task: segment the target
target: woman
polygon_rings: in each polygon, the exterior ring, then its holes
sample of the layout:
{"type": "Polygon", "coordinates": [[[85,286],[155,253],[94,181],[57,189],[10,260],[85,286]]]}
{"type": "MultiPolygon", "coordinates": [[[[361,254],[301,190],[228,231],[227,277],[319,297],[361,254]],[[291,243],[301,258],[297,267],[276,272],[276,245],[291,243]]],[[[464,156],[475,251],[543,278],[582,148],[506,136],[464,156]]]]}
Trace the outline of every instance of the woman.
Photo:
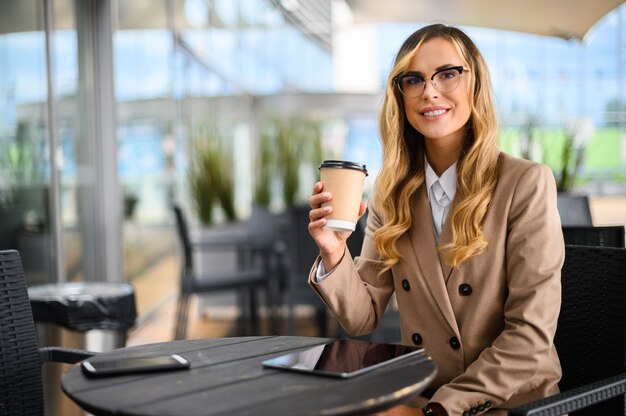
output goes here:
{"type": "Polygon", "coordinates": [[[511,407],[557,393],[561,370],[553,341],[560,305],[560,271],[565,254],[557,207],[555,181],[548,167],[501,153],[497,147],[497,122],[488,73],[483,57],[469,37],[457,28],[436,24],[417,30],[402,45],[389,76],[379,123],[384,158],[369,207],[365,239],[360,256],[354,262],[346,248],[348,234],[323,229],[330,210],[320,204],[333,198],[318,182],[309,201],[311,206],[309,232],[321,250],[309,281],[351,336],[373,332],[394,291],[397,299],[403,343],[423,347],[438,366],[438,375],[416,408],[401,406],[393,410],[404,414],[430,415],[505,414],[511,407]]]}

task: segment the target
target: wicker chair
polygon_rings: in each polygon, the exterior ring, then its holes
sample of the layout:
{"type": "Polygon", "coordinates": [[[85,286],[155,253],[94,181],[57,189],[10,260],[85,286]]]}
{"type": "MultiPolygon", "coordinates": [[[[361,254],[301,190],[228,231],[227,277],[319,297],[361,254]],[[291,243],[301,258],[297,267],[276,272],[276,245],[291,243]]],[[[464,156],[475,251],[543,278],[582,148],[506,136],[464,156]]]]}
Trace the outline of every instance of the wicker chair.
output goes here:
{"type": "Polygon", "coordinates": [[[12,250],[2,250],[0,254],[0,416],[43,415],[44,411],[42,372],[42,364],[49,362],[59,362],[73,364],[95,354],[90,352],[59,347],[38,348],[36,333],[19,252],[12,250]]]}
{"type": "Polygon", "coordinates": [[[562,228],[565,244],[576,245],[625,248],[625,226],[562,226],[562,228]]]}
{"type": "Polygon", "coordinates": [[[562,225],[569,226],[590,226],[593,224],[588,195],[575,195],[567,193],[559,193],[557,197],[557,206],[562,225]]]}
{"type": "Polygon", "coordinates": [[[555,338],[555,343],[563,370],[563,377],[559,385],[562,393],[511,409],[508,415],[517,416],[560,415],[568,413],[572,416],[603,415],[625,415],[624,396],[626,389],[626,301],[626,249],[567,245],[565,263],[562,272],[562,306],[555,338]]]}

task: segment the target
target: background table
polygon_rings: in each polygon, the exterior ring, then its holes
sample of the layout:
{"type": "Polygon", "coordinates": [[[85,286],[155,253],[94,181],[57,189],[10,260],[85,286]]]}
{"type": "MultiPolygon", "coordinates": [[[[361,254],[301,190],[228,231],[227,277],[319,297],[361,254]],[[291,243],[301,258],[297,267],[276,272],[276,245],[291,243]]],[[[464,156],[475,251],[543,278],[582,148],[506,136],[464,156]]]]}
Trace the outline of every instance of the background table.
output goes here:
{"type": "Polygon", "coordinates": [[[407,363],[395,363],[349,379],[315,376],[262,367],[262,361],[285,353],[328,342],[326,338],[270,336],[187,340],[129,347],[98,355],[91,360],[102,360],[117,357],[128,357],[177,353],[191,362],[191,370],[91,379],[84,376],[79,366],[72,367],[62,378],[62,389],[84,409],[96,415],[310,415],[366,414],[391,407],[419,394],[429,385],[436,373],[435,364],[424,354],[407,363]]]}

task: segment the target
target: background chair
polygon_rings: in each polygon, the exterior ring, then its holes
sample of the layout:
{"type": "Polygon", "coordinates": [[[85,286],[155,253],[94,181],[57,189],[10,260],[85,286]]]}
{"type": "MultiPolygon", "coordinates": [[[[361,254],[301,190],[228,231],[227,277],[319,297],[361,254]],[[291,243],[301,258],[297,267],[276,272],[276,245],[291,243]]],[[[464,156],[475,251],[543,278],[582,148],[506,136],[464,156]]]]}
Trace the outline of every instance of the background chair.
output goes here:
{"type": "Polygon", "coordinates": [[[576,245],[625,248],[625,230],[624,226],[563,226],[562,228],[565,244],[576,245]]]}
{"type": "MultiPolygon", "coordinates": [[[[319,249],[308,231],[310,206],[306,205],[299,205],[288,208],[290,222],[288,233],[286,252],[286,263],[284,268],[286,275],[286,293],[288,308],[288,334],[295,334],[296,328],[296,306],[306,305],[314,308],[317,329],[320,336],[330,336],[328,322],[329,314],[326,306],[308,284],[308,277],[313,263],[319,254],[319,249]]],[[[353,257],[359,256],[364,236],[364,226],[363,221],[359,221],[354,231],[347,240],[347,245],[353,257]]]]}
{"type": "Polygon", "coordinates": [[[308,232],[309,214],[310,208],[306,205],[299,205],[288,208],[289,224],[285,257],[284,267],[288,313],[288,332],[291,336],[296,333],[296,307],[303,305],[314,307],[315,320],[319,336],[328,336],[328,314],[326,306],[312,289],[308,285],[308,276],[313,263],[319,253],[319,249],[308,232]]]}
{"type": "Polygon", "coordinates": [[[561,220],[561,224],[564,226],[589,226],[593,225],[590,209],[589,198],[585,195],[576,195],[565,193],[559,193],[557,197],[557,207],[561,220]]]}
{"type": "Polygon", "coordinates": [[[250,246],[253,259],[262,265],[267,274],[267,281],[266,302],[268,314],[268,333],[277,335],[280,331],[279,327],[281,299],[284,295],[286,290],[286,274],[284,270],[289,226],[289,217],[285,212],[275,213],[271,212],[265,207],[253,204],[250,217],[245,222],[245,239],[250,246]]]}
{"type": "Polygon", "coordinates": [[[601,415],[625,415],[624,396],[626,389],[626,301],[626,248],[566,246],[565,262],[562,271],[562,305],[555,338],[555,343],[563,370],[563,377],[559,385],[562,393],[512,409],[508,414],[514,416],[529,415],[559,415],[568,413],[572,416],[601,415]]]}
{"type": "Polygon", "coordinates": [[[38,348],[35,328],[19,253],[14,250],[0,251],[0,415],[26,415],[43,415],[44,410],[42,372],[42,364],[49,362],[59,362],[73,364],[95,354],[80,350],[58,347],[38,348]]]}
{"type": "Polygon", "coordinates": [[[350,236],[346,242],[348,248],[353,258],[359,256],[362,248],[365,233],[368,211],[366,211],[359,219],[356,225],[355,230],[350,236]]]}
{"type": "Polygon", "coordinates": [[[177,229],[183,252],[183,260],[181,270],[179,299],[178,300],[174,333],[174,339],[184,339],[186,331],[190,296],[194,294],[203,294],[224,292],[228,291],[238,293],[244,301],[240,304],[243,310],[242,317],[247,312],[253,331],[258,332],[257,290],[262,289],[267,289],[269,284],[267,267],[260,266],[254,261],[251,242],[245,235],[234,236],[210,241],[202,241],[192,242],[186,220],[181,208],[177,205],[173,205],[173,210],[175,214],[177,229]],[[194,268],[194,251],[236,250],[238,257],[236,270],[224,272],[211,272],[200,275],[194,268]],[[246,299],[248,306],[246,312],[246,299]]]}

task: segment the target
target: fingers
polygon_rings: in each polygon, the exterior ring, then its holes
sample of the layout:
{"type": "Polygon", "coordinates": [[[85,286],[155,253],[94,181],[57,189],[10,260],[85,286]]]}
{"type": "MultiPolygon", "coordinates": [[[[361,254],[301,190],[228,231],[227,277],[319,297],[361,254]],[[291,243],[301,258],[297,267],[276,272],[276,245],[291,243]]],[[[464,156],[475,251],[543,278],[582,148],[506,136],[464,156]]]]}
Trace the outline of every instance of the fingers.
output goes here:
{"type": "Polygon", "coordinates": [[[315,236],[318,231],[319,230],[323,229],[327,222],[327,220],[325,217],[321,217],[314,220],[312,218],[308,226],[308,230],[311,235],[311,236],[315,236]]]}
{"type": "Polygon", "coordinates": [[[323,186],[322,182],[317,182],[314,187],[313,192],[308,202],[312,209],[316,209],[320,208],[321,204],[328,201],[332,200],[332,195],[328,192],[322,192],[323,186]]]}
{"type": "Polygon", "coordinates": [[[309,199],[309,204],[311,208],[309,215],[310,220],[309,227],[309,231],[312,235],[319,229],[323,228],[326,222],[325,216],[332,212],[332,206],[321,207],[322,203],[332,200],[332,195],[328,192],[323,192],[323,185],[321,182],[317,182],[314,187],[311,197],[309,199]]]}
{"type": "Polygon", "coordinates": [[[325,218],[328,214],[332,212],[332,207],[330,206],[326,206],[324,207],[316,208],[311,210],[309,213],[310,222],[312,223],[317,222],[323,225],[327,224],[326,223],[326,218],[325,218]],[[321,223],[320,220],[324,220],[321,223]]]}
{"type": "Polygon", "coordinates": [[[323,183],[321,182],[317,182],[314,186],[313,195],[314,195],[320,192],[323,188],[323,183]]]}

